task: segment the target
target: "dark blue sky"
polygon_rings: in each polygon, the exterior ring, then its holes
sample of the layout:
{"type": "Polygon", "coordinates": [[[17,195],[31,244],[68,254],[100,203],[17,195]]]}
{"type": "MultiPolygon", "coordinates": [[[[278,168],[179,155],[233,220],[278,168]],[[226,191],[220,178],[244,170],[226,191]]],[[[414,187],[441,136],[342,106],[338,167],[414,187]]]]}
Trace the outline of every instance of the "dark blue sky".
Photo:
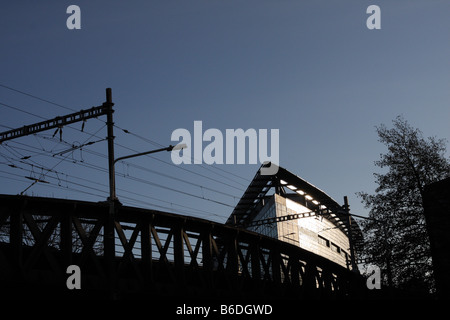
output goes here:
{"type": "MultiPolygon", "coordinates": [[[[355,193],[359,191],[374,192],[373,172],[380,172],[373,163],[385,149],[377,140],[374,126],[384,123],[389,126],[396,115],[401,115],[426,135],[450,139],[450,99],[450,1],[224,1],[3,1],[0,7],[0,104],[0,130],[18,127],[101,104],[105,99],[105,88],[111,87],[115,104],[116,157],[171,144],[170,135],[178,127],[193,131],[194,120],[202,120],[203,128],[232,129],[280,129],[280,165],[311,182],[341,203],[343,196],[348,195],[353,213],[367,215],[355,193]],[[66,9],[71,3],[81,7],[81,30],[68,30],[66,9]],[[381,7],[381,30],[368,30],[366,9],[371,3],[381,7]],[[38,100],[23,93],[54,102],[60,106],[38,100]]],[[[27,194],[98,201],[107,198],[106,143],[102,142],[59,155],[74,145],[102,139],[107,135],[103,121],[89,119],[82,134],[80,124],[63,129],[62,142],[52,137],[53,131],[8,142],[0,147],[0,193],[16,194],[26,190],[27,194]],[[27,189],[33,182],[26,177],[43,177],[50,184],[38,183],[27,189]]],[[[123,203],[189,214],[224,222],[260,165],[218,165],[218,169],[196,165],[175,166],[170,164],[170,154],[163,153],[151,158],[132,159],[128,164],[118,163],[118,195],[123,203]]]]}

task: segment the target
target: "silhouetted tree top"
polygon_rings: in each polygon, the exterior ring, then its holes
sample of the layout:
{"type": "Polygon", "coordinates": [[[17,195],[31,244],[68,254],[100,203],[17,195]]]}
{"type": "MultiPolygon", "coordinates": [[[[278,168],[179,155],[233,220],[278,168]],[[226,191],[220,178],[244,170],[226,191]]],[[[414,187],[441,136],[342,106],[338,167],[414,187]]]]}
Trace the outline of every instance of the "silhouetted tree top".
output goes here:
{"type": "Polygon", "coordinates": [[[381,268],[384,272],[384,280],[390,285],[402,288],[414,290],[432,291],[434,286],[432,274],[430,246],[425,224],[423,198],[425,185],[438,181],[450,176],[450,159],[446,158],[446,140],[434,137],[424,138],[420,130],[411,126],[403,117],[399,116],[393,120],[393,128],[388,128],[383,124],[376,127],[379,141],[387,147],[387,152],[380,155],[380,159],[374,162],[376,166],[384,169],[384,173],[374,173],[375,180],[377,187],[374,195],[363,192],[358,193],[366,207],[370,209],[369,217],[373,219],[362,223],[365,238],[363,252],[364,257],[381,268]]]}

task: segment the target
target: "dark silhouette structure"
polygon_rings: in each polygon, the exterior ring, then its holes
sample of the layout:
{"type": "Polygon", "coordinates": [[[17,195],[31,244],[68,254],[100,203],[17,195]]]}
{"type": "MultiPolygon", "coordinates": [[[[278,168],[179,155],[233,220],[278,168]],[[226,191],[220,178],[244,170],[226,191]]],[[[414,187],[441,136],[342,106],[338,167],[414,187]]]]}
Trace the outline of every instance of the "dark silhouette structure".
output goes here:
{"type": "Polygon", "coordinates": [[[433,268],[435,279],[438,299],[450,299],[450,235],[449,231],[450,225],[450,177],[441,181],[429,185],[425,187],[425,193],[424,200],[427,229],[429,235],[432,254],[433,268]]]}
{"type": "Polygon", "coordinates": [[[157,211],[121,206],[117,206],[114,218],[114,254],[112,258],[104,253],[105,229],[110,217],[108,201],[97,203],[69,200],[19,196],[0,195],[0,280],[1,294],[11,298],[133,298],[179,297],[186,298],[220,298],[224,297],[241,298],[362,298],[366,293],[365,278],[329,260],[288,243],[238,228],[200,219],[157,211]],[[69,290],[65,284],[69,276],[66,272],[68,265],[77,265],[81,271],[81,289],[69,290]]]}

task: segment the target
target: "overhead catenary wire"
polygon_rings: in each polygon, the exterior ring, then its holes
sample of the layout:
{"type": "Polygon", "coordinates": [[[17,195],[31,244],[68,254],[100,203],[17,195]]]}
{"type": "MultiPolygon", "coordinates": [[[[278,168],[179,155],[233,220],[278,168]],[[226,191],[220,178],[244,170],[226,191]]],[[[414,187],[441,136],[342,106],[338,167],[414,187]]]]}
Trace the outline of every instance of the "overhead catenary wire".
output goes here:
{"type": "MultiPolygon", "coordinates": [[[[239,182],[229,177],[230,176],[223,175],[213,171],[211,168],[225,172],[229,175],[231,175],[241,179],[247,181],[247,180],[243,178],[225,170],[215,166],[209,165],[199,164],[199,168],[200,167],[213,173],[232,182],[241,186],[246,187],[246,185],[239,182]]],[[[200,176],[235,188],[244,191],[243,189],[239,187],[233,186],[222,181],[209,177],[185,168],[179,165],[175,165],[174,163],[162,160],[153,156],[147,155],[149,157],[160,162],[162,162],[177,168],[200,176]]],[[[163,145],[159,143],[138,135],[130,132],[131,131],[118,127],[117,125],[113,125],[120,129],[124,132],[130,134],[137,137],[158,147],[163,147],[163,145]]],[[[118,146],[123,147],[132,151],[137,153],[137,151],[124,146],[120,144],[117,144],[118,146]]],[[[191,156],[191,160],[195,163],[195,158],[191,156]]]]}
{"type": "MultiPolygon", "coordinates": [[[[217,200],[211,199],[206,197],[193,194],[189,192],[169,187],[156,183],[148,181],[144,179],[127,175],[122,175],[122,177],[142,183],[175,192],[189,196],[218,204],[229,207],[235,207],[231,205],[217,200]]],[[[85,163],[80,164],[80,165],[104,172],[107,172],[107,169],[98,166],[93,164],[85,163]]],[[[20,159],[22,159],[24,155],[19,154],[20,159]]],[[[67,156],[60,160],[62,161],[66,160],[67,156]]],[[[32,148],[37,148],[32,146],[28,146],[32,148]]],[[[50,172],[48,168],[45,171],[50,172]]],[[[233,196],[232,194],[228,196],[233,196]]],[[[33,185],[37,183],[35,182],[33,185]]]]}
{"type": "MultiPolygon", "coordinates": [[[[219,180],[199,174],[190,170],[183,168],[179,167],[172,163],[168,163],[164,161],[154,157],[149,156],[157,161],[161,161],[168,164],[192,173],[199,175],[203,177],[214,181],[231,187],[236,188],[242,191],[242,189],[236,187],[219,180]]],[[[226,193],[222,192],[209,188],[202,186],[201,186],[207,189],[211,191],[216,192],[223,194],[225,194],[226,193]]],[[[94,137],[101,138],[96,135],[101,129],[100,129],[96,132],[91,134],[87,133],[92,137],[94,137]]],[[[127,147],[117,144],[117,145],[122,147],[133,151],[134,152],[138,152],[128,147],[127,147]]],[[[164,176],[179,180],[180,181],[181,179],[173,177],[167,174],[164,174],[164,176]]],[[[29,113],[29,112],[22,110],[16,107],[13,109],[27,113],[29,113]]],[[[239,198],[237,197],[238,196],[226,194],[233,197],[234,198],[239,198]]],[[[162,174],[155,171],[152,172],[157,174],[162,175],[162,174]]],[[[41,117],[32,113],[29,114],[39,117],[41,117]]],[[[144,169],[150,172],[152,171],[149,169],[144,169]]],[[[80,129],[73,128],[72,129],[78,130],[80,129]]],[[[60,142],[62,142],[62,140],[60,137],[60,142]]],[[[199,187],[201,185],[195,185],[199,187]]],[[[143,169],[143,167],[139,168],[143,169]]],[[[100,139],[103,140],[105,139],[100,139]]]]}
{"type": "MultiPolygon", "coordinates": [[[[55,168],[65,160],[69,155],[67,155],[56,164],[50,169],[46,172],[48,173],[49,172],[55,168]]],[[[30,188],[35,185],[38,181],[39,180],[36,180],[27,188],[20,193],[22,194],[28,190],[30,188]]],[[[91,137],[97,133],[102,129],[105,127],[103,125],[103,127],[99,129],[96,133],[92,134],[91,137]]],[[[42,173],[41,176],[44,177],[45,177],[46,174],[42,173]]],[[[89,138],[84,141],[85,144],[90,138],[89,138]]]]}
{"type": "MultiPolygon", "coordinates": [[[[46,99],[28,93],[11,87],[0,84],[1,88],[2,87],[38,100],[63,108],[67,110],[75,111],[75,109],[70,108],[46,99]]],[[[202,199],[225,205],[229,207],[234,207],[226,203],[212,199],[207,199],[204,195],[200,196],[165,186],[161,186],[160,184],[152,184],[155,186],[160,187],[164,189],[182,193],[202,199]]],[[[235,188],[240,189],[235,186],[223,182],[223,181],[212,178],[182,167],[174,165],[173,163],[166,162],[158,158],[152,157],[157,160],[176,167],[186,171],[200,176],[207,179],[235,188]]],[[[45,119],[43,117],[28,111],[16,106],[11,106],[10,104],[0,103],[2,105],[11,109],[28,114],[41,119],[45,119]]],[[[136,134],[128,130],[120,128],[123,132],[128,133],[138,138],[154,145],[161,145],[159,143],[136,134]]],[[[225,192],[216,190],[199,184],[195,184],[196,187],[207,190],[236,198],[236,196],[229,194],[225,192]]],[[[157,172],[141,166],[126,163],[127,166],[133,166],[141,170],[157,174],[159,173],[157,172]]],[[[91,137],[89,138],[96,137],[100,139],[104,139],[97,136],[96,133],[92,133],[86,132],[82,130],[68,126],[67,127],[87,134],[91,137]]],[[[167,173],[163,175],[168,178],[175,179],[181,182],[188,182],[182,179],[168,175],[167,173]]],[[[34,156],[43,154],[47,152],[38,141],[41,147],[42,152],[38,153],[34,153],[34,156]]],[[[116,144],[117,146],[136,152],[136,150],[120,144],[116,144]]],[[[82,164],[93,169],[98,170],[98,166],[91,164],[86,164],[82,164]]],[[[75,149],[80,148],[85,145],[82,144],[76,147],[72,143],[72,148],[75,149]]],[[[141,182],[138,177],[126,177],[124,178],[135,179],[141,182]]],[[[241,179],[246,180],[241,177],[228,172],[228,174],[233,175],[241,179]]],[[[66,161],[66,159],[61,159],[56,165],[56,166],[63,161],[66,161]]],[[[72,150],[70,149],[66,149],[69,154],[72,150]]],[[[238,183],[237,181],[231,180],[234,183],[238,183]]],[[[45,177],[45,173],[43,173],[42,177],[45,177]]],[[[3,126],[9,129],[11,127],[3,126]]],[[[226,172],[225,170],[220,169],[221,171],[226,172]]],[[[9,158],[6,162],[11,161],[9,158]]],[[[20,158],[24,158],[23,154],[20,158]]],[[[222,177],[228,177],[222,175],[222,177]]],[[[99,119],[99,121],[104,122],[99,119]]],[[[86,141],[90,139],[88,138],[86,141]]]]}
{"type": "MultiPolygon", "coordinates": [[[[211,165],[206,166],[202,164],[200,167],[224,178],[240,185],[246,188],[246,184],[243,184],[235,180],[230,178],[230,176],[233,176],[247,182],[247,179],[228,171],[218,167],[211,165]],[[216,172],[212,169],[226,173],[228,175],[223,175],[216,172]]],[[[12,91],[32,98],[52,105],[61,108],[75,112],[76,110],[74,109],[38,96],[37,95],[28,93],[23,90],[20,90],[0,83],[0,87],[7,89],[12,91]]],[[[134,136],[142,140],[152,144],[161,148],[163,145],[157,142],[132,132],[129,130],[120,127],[116,124],[114,124],[115,127],[121,130],[126,133],[134,136]]],[[[18,110],[38,117],[43,118],[27,111],[22,110],[16,107],[12,107],[18,110]]],[[[96,119],[99,121],[106,123],[106,122],[100,119],[96,119]]],[[[181,169],[186,169],[179,166],[176,166],[181,169]]],[[[199,174],[194,172],[190,171],[190,173],[199,174]]],[[[124,147],[119,144],[115,143],[119,146],[124,147]]],[[[132,150],[136,153],[138,151],[132,150]]],[[[173,163],[168,163],[173,165],[173,163]]]]}
{"type": "MultiPolygon", "coordinates": [[[[198,175],[210,180],[238,189],[242,191],[242,189],[224,182],[195,172],[174,164],[170,162],[165,161],[153,156],[145,155],[155,160],[172,166],[190,173],[198,175]]],[[[2,103],[0,101],[0,105],[2,105],[10,107],[14,109],[15,110],[19,111],[44,119],[43,117],[37,115],[21,109],[17,107],[13,107],[2,103]]],[[[95,133],[93,133],[85,132],[79,129],[75,128],[71,126],[66,126],[69,128],[75,130],[80,131],[87,134],[91,137],[95,137],[99,139],[103,139],[102,138],[96,135],[100,130],[99,130],[95,133]]],[[[118,143],[115,144],[118,146],[124,148],[133,152],[139,152],[136,150],[128,147],[118,143]]],[[[60,136],[60,143],[63,140],[60,136]]]]}
{"type": "Polygon", "coordinates": [[[76,111],[73,109],[68,107],[42,98],[25,92],[0,83],[0,87],[16,92],[29,97],[54,105],[67,110],[74,111],[76,111]]]}
{"type": "MultiPolygon", "coordinates": [[[[120,199],[126,199],[122,201],[125,204],[130,204],[135,203],[144,204],[152,208],[157,208],[167,210],[171,212],[177,213],[181,213],[190,215],[194,214],[197,216],[199,216],[211,218],[212,216],[216,218],[223,219],[220,215],[183,205],[154,198],[154,200],[159,201],[171,205],[171,207],[159,205],[154,203],[139,199],[127,196],[122,195],[120,199]],[[173,206],[180,207],[176,209],[173,206]]],[[[85,189],[89,189],[89,191],[84,190],[75,188],[72,186],[63,186],[53,182],[47,181],[46,187],[48,187],[67,190],[92,196],[103,197],[108,193],[106,191],[96,188],[91,187],[71,181],[68,182],[73,185],[79,186],[85,189]]],[[[25,178],[24,176],[0,170],[0,173],[4,173],[10,175],[20,178],[25,178]]],[[[5,176],[0,176],[0,177],[5,178],[16,181],[22,182],[26,182],[26,180],[17,179],[5,176]]],[[[119,190],[124,191],[123,188],[119,190]]],[[[149,196],[144,196],[147,198],[149,196]]]]}
{"type": "MultiPolygon", "coordinates": [[[[193,186],[200,188],[204,188],[206,190],[236,199],[238,196],[231,194],[212,188],[198,184],[176,177],[166,174],[150,169],[131,163],[125,161],[121,161],[128,166],[134,167],[147,172],[155,174],[187,184],[193,186]]],[[[89,153],[106,159],[107,157],[104,155],[95,151],[89,150],[85,150],[86,153],[89,153]]],[[[67,149],[63,151],[58,151],[53,154],[52,153],[52,157],[61,156],[62,153],[66,153],[67,149]]],[[[36,148],[37,147],[27,145],[16,141],[11,142],[32,148],[36,148]]],[[[18,147],[14,147],[19,150],[30,151],[27,149],[18,147]]],[[[135,177],[124,175],[125,178],[133,179],[135,177]]],[[[90,143],[84,143],[82,146],[90,145],[90,143]]],[[[39,153],[35,155],[45,155],[45,151],[44,153],[39,153]]],[[[22,154],[20,154],[22,160],[24,158],[22,154]]],[[[9,147],[9,143],[4,145],[9,147]]],[[[101,140],[93,142],[99,142],[103,140],[101,140]]],[[[66,143],[70,145],[67,141],[66,143]]],[[[106,169],[103,170],[106,172],[106,169]]]]}
{"type": "MultiPolygon", "coordinates": [[[[220,174],[211,169],[212,168],[226,173],[235,177],[243,180],[247,182],[247,179],[244,178],[226,170],[220,168],[212,165],[208,165],[200,164],[200,167],[213,173],[221,177],[234,182],[245,187],[246,187],[246,185],[236,181],[236,180],[232,179],[228,176],[220,174]]],[[[114,126],[126,133],[130,134],[156,146],[161,147],[163,147],[163,145],[159,143],[141,136],[131,132],[129,130],[118,127],[116,124],[114,126]]],[[[195,163],[199,162],[198,161],[197,159],[192,156],[191,155],[191,160],[195,163]]]]}
{"type": "MultiPolygon", "coordinates": [[[[59,177],[48,176],[49,179],[59,181],[55,183],[47,181],[48,184],[62,188],[71,190],[72,188],[68,186],[69,184],[84,188],[89,190],[89,192],[84,192],[90,195],[94,195],[102,197],[108,194],[106,190],[108,186],[99,182],[67,174],[35,165],[36,168],[43,170],[48,170],[56,174],[64,175],[67,177],[63,180],[66,184],[65,186],[60,184],[61,180],[59,177]],[[100,186],[106,189],[101,189],[71,180],[69,179],[74,179],[100,186]],[[97,193],[92,193],[93,191],[97,193]]],[[[183,205],[149,196],[140,194],[135,192],[120,188],[117,189],[121,192],[128,193],[157,201],[182,208],[184,210],[188,209],[192,213],[223,218],[217,214],[183,205]]],[[[171,209],[171,208],[135,198],[129,196],[121,195],[121,199],[126,199],[125,204],[129,201],[134,202],[141,203],[155,207],[166,209],[171,209]]],[[[23,175],[11,173],[6,171],[0,170],[1,173],[7,174],[23,178],[23,175]]],[[[27,169],[16,165],[15,168],[28,173],[27,169]]],[[[14,179],[18,181],[25,182],[27,181],[25,180],[14,179]]],[[[24,162],[21,163],[31,165],[24,162]]]]}

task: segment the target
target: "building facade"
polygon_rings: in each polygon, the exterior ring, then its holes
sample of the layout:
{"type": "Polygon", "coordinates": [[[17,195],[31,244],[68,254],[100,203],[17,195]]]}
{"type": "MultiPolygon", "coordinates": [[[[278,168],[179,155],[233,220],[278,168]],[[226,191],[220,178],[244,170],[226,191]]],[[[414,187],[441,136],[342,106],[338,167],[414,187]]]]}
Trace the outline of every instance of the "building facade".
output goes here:
{"type": "MultiPolygon", "coordinates": [[[[346,267],[350,266],[350,247],[349,240],[346,234],[327,219],[319,215],[315,215],[302,218],[247,227],[249,230],[287,242],[324,257],[346,267]]],[[[292,200],[283,197],[277,194],[273,194],[262,209],[255,217],[255,221],[259,221],[271,218],[287,216],[302,213],[310,212],[311,210],[292,200]]]]}
{"type": "Polygon", "coordinates": [[[300,247],[311,252],[324,257],[340,265],[350,269],[357,268],[351,255],[355,256],[354,243],[363,237],[358,225],[349,214],[348,207],[341,206],[334,200],[321,190],[297,176],[280,167],[277,174],[272,176],[264,176],[257,173],[238,204],[228,220],[228,224],[240,225],[247,229],[300,247]]]}

